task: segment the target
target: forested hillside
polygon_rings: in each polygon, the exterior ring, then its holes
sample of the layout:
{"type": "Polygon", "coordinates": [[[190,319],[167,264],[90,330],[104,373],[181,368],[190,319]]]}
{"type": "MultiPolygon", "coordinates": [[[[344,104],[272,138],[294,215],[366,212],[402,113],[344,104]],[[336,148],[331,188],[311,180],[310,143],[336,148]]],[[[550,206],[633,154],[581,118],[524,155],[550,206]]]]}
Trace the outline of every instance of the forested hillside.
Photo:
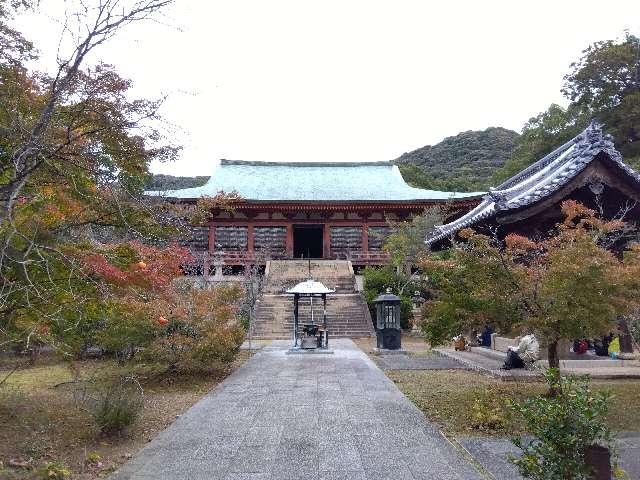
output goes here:
{"type": "Polygon", "coordinates": [[[445,139],[436,145],[423,147],[411,152],[405,153],[395,160],[407,182],[416,187],[440,190],[458,190],[462,191],[483,190],[490,186],[491,178],[497,169],[501,168],[511,156],[518,133],[501,127],[490,127],[483,131],[467,131],[445,139]]]}
{"type": "Polygon", "coordinates": [[[181,176],[176,176],[160,174],[153,174],[145,186],[146,190],[158,190],[160,191],[196,187],[204,185],[210,177],[208,176],[197,176],[193,177],[181,176]]]}

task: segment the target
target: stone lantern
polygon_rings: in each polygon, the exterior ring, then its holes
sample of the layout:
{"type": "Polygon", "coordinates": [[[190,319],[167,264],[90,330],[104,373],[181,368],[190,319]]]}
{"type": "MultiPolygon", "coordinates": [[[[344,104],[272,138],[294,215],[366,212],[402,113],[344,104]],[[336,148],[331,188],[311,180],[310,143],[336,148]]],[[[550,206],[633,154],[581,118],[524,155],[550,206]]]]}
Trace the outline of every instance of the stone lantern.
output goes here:
{"type": "Polygon", "coordinates": [[[391,289],[387,289],[386,293],[379,296],[374,300],[376,308],[376,323],[377,345],[377,349],[393,350],[397,350],[401,349],[400,313],[401,313],[400,303],[401,301],[399,297],[391,293],[391,289]]]}

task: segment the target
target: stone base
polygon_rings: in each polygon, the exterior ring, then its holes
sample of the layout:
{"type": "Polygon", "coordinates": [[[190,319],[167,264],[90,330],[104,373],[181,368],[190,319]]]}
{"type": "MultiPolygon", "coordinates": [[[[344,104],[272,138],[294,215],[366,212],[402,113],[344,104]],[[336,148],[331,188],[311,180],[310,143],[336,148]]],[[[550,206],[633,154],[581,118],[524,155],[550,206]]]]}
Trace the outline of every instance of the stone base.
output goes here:
{"type": "Polygon", "coordinates": [[[638,357],[638,355],[634,353],[626,352],[620,352],[617,357],[620,360],[636,360],[638,357]]]}
{"type": "Polygon", "coordinates": [[[285,353],[288,354],[332,354],[335,352],[330,349],[314,348],[316,349],[305,349],[298,347],[293,347],[288,349],[285,353]]]}
{"type": "Polygon", "coordinates": [[[374,353],[387,355],[402,354],[406,355],[407,351],[404,349],[397,349],[393,350],[375,347],[374,350],[373,348],[374,353]]]}

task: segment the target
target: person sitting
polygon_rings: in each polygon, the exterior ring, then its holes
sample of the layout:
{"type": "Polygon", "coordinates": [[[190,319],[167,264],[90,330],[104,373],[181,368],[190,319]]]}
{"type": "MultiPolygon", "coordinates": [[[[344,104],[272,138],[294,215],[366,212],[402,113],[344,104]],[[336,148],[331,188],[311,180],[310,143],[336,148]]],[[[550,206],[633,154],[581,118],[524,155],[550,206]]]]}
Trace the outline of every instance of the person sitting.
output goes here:
{"type": "Polygon", "coordinates": [[[491,347],[491,337],[494,332],[492,328],[491,327],[487,325],[480,336],[480,346],[485,347],[491,347]]]}
{"type": "Polygon", "coordinates": [[[580,355],[585,354],[588,350],[589,345],[586,339],[582,339],[574,341],[573,346],[573,352],[580,355]]]}
{"type": "Polygon", "coordinates": [[[594,340],[594,348],[596,356],[607,357],[609,354],[608,349],[611,342],[613,338],[613,334],[611,333],[602,337],[601,340],[594,340]]]}
{"type": "Polygon", "coordinates": [[[524,368],[525,366],[533,364],[539,357],[539,344],[533,333],[522,337],[517,346],[509,346],[507,350],[507,357],[502,368],[502,369],[507,370],[515,368],[524,368]]]}
{"type": "Polygon", "coordinates": [[[462,335],[458,335],[454,337],[453,338],[454,347],[455,351],[465,351],[466,349],[466,340],[464,336],[462,335]]]}

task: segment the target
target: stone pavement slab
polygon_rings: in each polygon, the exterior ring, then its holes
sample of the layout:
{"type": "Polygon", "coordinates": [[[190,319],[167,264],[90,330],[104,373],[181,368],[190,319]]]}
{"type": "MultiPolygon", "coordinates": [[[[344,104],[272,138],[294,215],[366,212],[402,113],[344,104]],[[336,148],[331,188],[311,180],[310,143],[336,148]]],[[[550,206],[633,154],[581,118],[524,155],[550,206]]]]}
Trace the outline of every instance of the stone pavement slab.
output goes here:
{"type": "Polygon", "coordinates": [[[243,366],[197,403],[111,476],[110,480],[181,479],[235,480],[280,479],[340,480],[423,479],[468,480],[481,478],[478,473],[364,353],[351,340],[341,339],[332,341],[333,355],[285,355],[289,342],[274,342],[265,346],[243,366]]]}
{"type": "Polygon", "coordinates": [[[445,369],[449,370],[456,369],[469,369],[469,367],[454,359],[443,356],[439,354],[431,355],[382,355],[373,357],[375,363],[384,370],[440,370],[445,369]]]}
{"type": "MultiPolygon", "coordinates": [[[[509,439],[501,438],[467,437],[457,439],[459,443],[497,480],[523,480],[514,465],[509,462],[509,456],[517,456],[520,451],[509,439]]],[[[618,435],[617,440],[620,466],[626,471],[629,479],[640,479],[640,433],[623,433],[618,435]]]]}
{"type": "MultiPolygon", "coordinates": [[[[501,370],[504,361],[473,351],[456,351],[450,348],[436,348],[434,350],[452,360],[454,360],[469,368],[502,380],[509,381],[536,381],[540,375],[539,371],[523,369],[501,370]]],[[[640,366],[630,362],[628,366],[606,367],[586,367],[594,363],[586,359],[584,367],[567,367],[561,369],[565,374],[584,375],[588,375],[592,378],[597,379],[636,379],[640,378],[640,366]]]]}

